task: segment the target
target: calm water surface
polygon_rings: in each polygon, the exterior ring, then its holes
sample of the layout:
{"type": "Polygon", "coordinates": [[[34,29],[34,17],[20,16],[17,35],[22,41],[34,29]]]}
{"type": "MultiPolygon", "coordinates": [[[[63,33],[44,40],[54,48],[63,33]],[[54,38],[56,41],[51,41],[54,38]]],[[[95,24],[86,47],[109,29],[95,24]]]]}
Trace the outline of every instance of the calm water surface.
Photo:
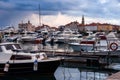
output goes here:
{"type": "Polygon", "coordinates": [[[104,72],[97,71],[84,69],[76,68],[72,68],[62,67],[58,67],[58,68],[55,73],[55,74],[51,76],[52,75],[48,76],[50,75],[42,75],[42,76],[38,74],[38,75],[31,74],[29,75],[24,75],[26,74],[21,75],[7,76],[2,76],[1,75],[0,80],[106,80],[106,78],[112,73],[104,72]]]}

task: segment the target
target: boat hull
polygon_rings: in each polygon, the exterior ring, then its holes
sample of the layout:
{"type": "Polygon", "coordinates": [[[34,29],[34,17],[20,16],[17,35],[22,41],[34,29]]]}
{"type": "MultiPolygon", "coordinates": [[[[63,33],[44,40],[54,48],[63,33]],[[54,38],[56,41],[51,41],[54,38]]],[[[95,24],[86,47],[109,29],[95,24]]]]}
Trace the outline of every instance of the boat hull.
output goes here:
{"type": "Polygon", "coordinates": [[[55,61],[51,61],[39,62],[37,64],[37,69],[35,72],[34,67],[34,63],[33,62],[25,63],[9,63],[9,67],[8,72],[5,72],[4,70],[5,66],[6,65],[2,63],[2,65],[0,62],[0,73],[3,74],[21,74],[25,73],[29,74],[30,72],[30,74],[34,73],[43,74],[54,74],[54,73],[60,64],[60,60],[53,60],[55,61]]]}

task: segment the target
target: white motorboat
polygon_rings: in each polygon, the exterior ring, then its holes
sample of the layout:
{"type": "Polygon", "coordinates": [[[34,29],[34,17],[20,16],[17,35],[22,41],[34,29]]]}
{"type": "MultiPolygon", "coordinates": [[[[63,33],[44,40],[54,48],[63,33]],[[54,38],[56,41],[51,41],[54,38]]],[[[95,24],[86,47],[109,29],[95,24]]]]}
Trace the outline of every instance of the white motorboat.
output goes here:
{"type": "Polygon", "coordinates": [[[74,51],[89,51],[93,50],[93,48],[95,45],[95,39],[93,38],[91,39],[83,39],[79,42],[74,42],[69,44],[72,48],[74,51]]]}
{"type": "Polygon", "coordinates": [[[61,58],[57,57],[52,57],[54,58],[47,57],[47,56],[44,52],[36,51],[32,51],[28,52],[28,51],[22,49],[20,45],[17,43],[1,43],[0,46],[0,73],[3,74],[12,74],[23,73],[21,74],[26,73],[32,73],[47,74],[54,74],[54,73],[60,64],[61,58]]]}
{"type": "Polygon", "coordinates": [[[82,35],[76,32],[76,33],[73,31],[67,28],[63,31],[63,32],[58,34],[57,37],[54,38],[58,41],[56,42],[69,43],[76,41],[76,40],[80,41],[80,38],[82,35]]]}
{"type": "Polygon", "coordinates": [[[91,51],[95,52],[98,51],[96,52],[110,51],[116,51],[120,50],[120,41],[119,40],[115,38],[116,39],[112,38],[113,39],[109,38],[108,39],[108,35],[106,38],[106,35],[100,35],[98,36],[94,38],[95,37],[91,38],[93,37],[89,38],[83,39],[79,42],[70,43],[70,45],[74,51],[87,51],[87,52],[91,51]]]}

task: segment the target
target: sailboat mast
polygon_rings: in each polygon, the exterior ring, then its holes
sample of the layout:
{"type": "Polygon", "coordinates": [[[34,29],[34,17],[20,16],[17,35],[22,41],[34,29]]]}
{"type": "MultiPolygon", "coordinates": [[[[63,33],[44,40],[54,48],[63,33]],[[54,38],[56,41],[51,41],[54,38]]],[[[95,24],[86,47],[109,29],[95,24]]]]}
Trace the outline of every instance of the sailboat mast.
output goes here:
{"type": "Polygon", "coordinates": [[[40,14],[41,16],[40,9],[40,3],[39,5],[39,26],[41,26],[41,17],[40,14]]]}

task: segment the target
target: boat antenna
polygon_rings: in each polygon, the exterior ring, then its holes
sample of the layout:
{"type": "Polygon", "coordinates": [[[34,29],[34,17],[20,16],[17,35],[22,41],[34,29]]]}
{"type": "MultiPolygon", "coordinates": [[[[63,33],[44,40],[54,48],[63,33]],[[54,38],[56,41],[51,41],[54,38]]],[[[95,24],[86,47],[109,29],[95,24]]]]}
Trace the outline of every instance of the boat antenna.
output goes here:
{"type": "Polygon", "coordinates": [[[41,16],[40,7],[40,3],[39,5],[39,26],[41,26],[41,17],[40,14],[41,16]]]}

